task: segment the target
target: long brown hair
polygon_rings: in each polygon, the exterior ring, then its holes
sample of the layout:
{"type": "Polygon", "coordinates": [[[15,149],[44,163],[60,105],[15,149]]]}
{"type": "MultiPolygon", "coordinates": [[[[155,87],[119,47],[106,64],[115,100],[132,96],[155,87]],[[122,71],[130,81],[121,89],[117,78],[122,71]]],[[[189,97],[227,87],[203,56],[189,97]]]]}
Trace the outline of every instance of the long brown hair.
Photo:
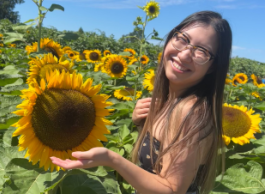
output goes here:
{"type": "MultiPolygon", "coordinates": [[[[164,52],[163,52],[160,64],[158,65],[149,113],[147,117],[132,153],[132,162],[138,163],[139,152],[141,148],[142,142],[147,132],[150,131],[150,135],[151,149],[150,153],[152,159],[153,139],[154,124],[156,119],[160,117],[165,112],[165,122],[162,129],[160,129],[161,141],[160,151],[157,160],[153,166],[160,177],[161,166],[160,164],[164,155],[168,153],[174,153],[173,151],[180,148],[186,148],[197,145],[211,134],[213,138],[209,143],[210,149],[199,177],[196,177],[196,183],[201,193],[209,193],[213,186],[216,175],[216,170],[219,165],[220,157],[218,150],[223,148],[222,131],[222,113],[223,95],[226,75],[228,71],[231,52],[232,40],[232,33],[228,22],[218,13],[210,11],[201,11],[193,14],[184,19],[180,24],[170,31],[165,41],[164,50],[176,30],[180,30],[192,24],[199,23],[211,26],[216,32],[218,37],[218,50],[211,67],[211,72],[205,75],[203,79],[197,84],[193,86],[177,97],[177,100],[169,99],[169,81],[165,73],[165,69],[163,64],[164,52]],[[178,118],[175,113],[180,113],[187,102],[196,97],[196,101],[180,124],[178,118]],[[166,148],[163,148],[163,142],[172,135],[172,129],[174,133],[170,143],[166,148]],[[199,138],[191,143],[190,140],[197,134],[199,138]],[[174,126],[177,130],[172,128],[172,122],[174,126]],[[185,137],[182,136],[185,129],[185,137]]],[[[177,160],[181,153],[173,157],[172,163],[177,160]]],[[[224,171],[224,153],[222,152],[221,156],[223,160],[222,165],[224,171]]]]}

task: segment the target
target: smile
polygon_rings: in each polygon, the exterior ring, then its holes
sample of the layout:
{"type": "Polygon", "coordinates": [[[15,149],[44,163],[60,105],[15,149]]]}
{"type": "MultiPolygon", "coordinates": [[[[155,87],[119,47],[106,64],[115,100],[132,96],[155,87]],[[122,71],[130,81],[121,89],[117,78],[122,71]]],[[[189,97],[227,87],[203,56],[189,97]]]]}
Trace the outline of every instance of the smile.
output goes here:
{"type": "Polygon", "coordinates": [[[180,73],[191,71],[189,69],[182,66],[176,61],[173,59],[171,59],[172,64],[173,68],[174,69],[179,71],[176,72],[182,72],[180,73]]]}

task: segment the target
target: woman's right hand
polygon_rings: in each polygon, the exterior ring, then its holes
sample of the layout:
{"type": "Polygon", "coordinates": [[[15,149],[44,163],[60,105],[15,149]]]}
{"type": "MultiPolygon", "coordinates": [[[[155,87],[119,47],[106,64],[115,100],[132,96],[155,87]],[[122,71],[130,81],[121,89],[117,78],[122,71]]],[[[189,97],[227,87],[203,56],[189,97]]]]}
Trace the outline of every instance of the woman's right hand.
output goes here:
{"type": "Polygon", "coordinates": [[[147,117],[149,110],[151,102],[151,99],[153,98],[144,98],[139,100],[138,100],[134,109],[132,116],[132,120],[135,125],[140,125],[140,124],[142,120],[143,119],[147,117]]]}

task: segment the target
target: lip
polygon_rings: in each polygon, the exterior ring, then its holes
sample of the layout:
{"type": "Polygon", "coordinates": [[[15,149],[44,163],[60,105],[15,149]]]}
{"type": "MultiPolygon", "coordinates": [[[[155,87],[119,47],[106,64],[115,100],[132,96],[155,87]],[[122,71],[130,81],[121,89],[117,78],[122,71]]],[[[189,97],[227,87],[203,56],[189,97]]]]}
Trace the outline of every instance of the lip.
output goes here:
{"type": "Polygon", "coordinates": [[[174,71],[178,72],[179,73],[185,73],[191,71],[191,70],[186,67],[182,65],[176,60],[174,58],[171,58],[170,62],[171,60],[171,65],[174,71]],[[176,68],[173,64],[173,62],[179,65],[179,66],[184,68],[188,70],[182,71],[176,68]]]}

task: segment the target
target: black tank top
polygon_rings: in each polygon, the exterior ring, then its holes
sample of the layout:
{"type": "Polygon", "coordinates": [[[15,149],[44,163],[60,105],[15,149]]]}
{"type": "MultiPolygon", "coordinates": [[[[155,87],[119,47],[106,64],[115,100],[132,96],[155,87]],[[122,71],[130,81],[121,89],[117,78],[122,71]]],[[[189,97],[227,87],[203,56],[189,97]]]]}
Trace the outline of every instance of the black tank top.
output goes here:
{"type": "MultiPolygon", "coordinates": [[[[150,146],[150,135],[148,131],[147,134],[144,139],[143,142],[142,148],[139,154],[140,167],[147,171],[151,173],[156,174],[156,171],[153,169],[151,161],[150,146]]],[[[152,155],[153,157],[153,163],[154,165],[157,159],[160,146],[160,142],[157,139],[153,138],[154,142],[153,143],[154,146],[152,155]]],[[[198,174],[204,165],[201,165],[199,169],[195,180],[190,186],[187,192],[193,192],[198,191],[195,193],[199,193],[198,190],[196,183],[196,179],[198,178],[198,174]]]]}

